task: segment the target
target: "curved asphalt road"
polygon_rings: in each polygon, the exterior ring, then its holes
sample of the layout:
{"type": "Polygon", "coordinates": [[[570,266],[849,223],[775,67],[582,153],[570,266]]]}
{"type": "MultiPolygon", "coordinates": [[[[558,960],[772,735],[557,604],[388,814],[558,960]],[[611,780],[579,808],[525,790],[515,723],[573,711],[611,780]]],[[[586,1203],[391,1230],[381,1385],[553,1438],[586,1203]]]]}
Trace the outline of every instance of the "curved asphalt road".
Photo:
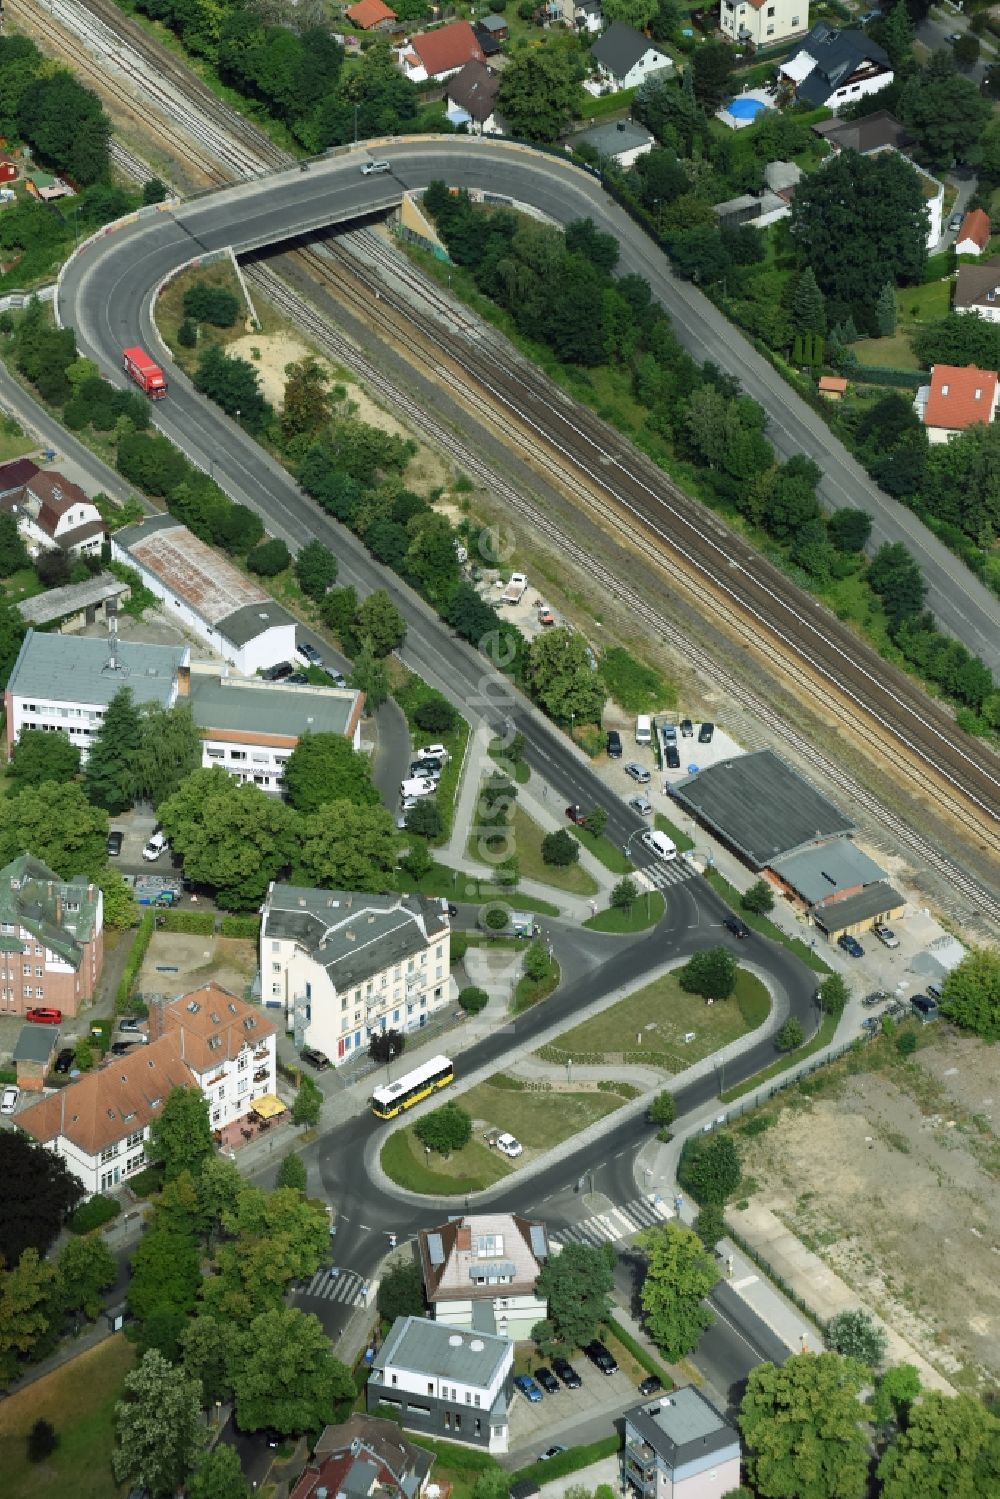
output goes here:
{"type": "MultiPolygon", "coordinates": [[[[769,434],[782,456],[804,451],[815,459],[823,472],[822,497],[829,506],[858,505],[874,517],[872,545],[901,540],[911,549],[928,582],[928,601],[942,625],[1000,672],[1000,602],[904,507],[880,492],[822,421],[693,285],[674,279],[664,256],[587,174],[551,156],[479,139],[393,143],[378,150],[394,164],[393,176],[361,177],[356,156],[340,156],[209,195],[177,210],[150,215],[91,243],[68,263],[61,286],[59,314],[76,329],[81,348],[106,369],[117,369],[121,347],[136,341],[156,350],[149,311],[153,289],[165,274],[195,256],[231,245],[239,251],[266,246],[371,212],[381,213],[398,203],[401,188],[420,187],[439,176],[458,186],[481,187],[534,205],[561,222],[588,215],[615,235],[621,247],[620,270],[644,275],[670,314],[680,338],[699,359],[710,359],[734,375],[770,415],[769,434]]],[[[279,523],[289,478],[215,408],[202,400],[175,370],[168,399],[156,413],[157,424],[206,470],[211,457],[221,484],[279,523]]]]}

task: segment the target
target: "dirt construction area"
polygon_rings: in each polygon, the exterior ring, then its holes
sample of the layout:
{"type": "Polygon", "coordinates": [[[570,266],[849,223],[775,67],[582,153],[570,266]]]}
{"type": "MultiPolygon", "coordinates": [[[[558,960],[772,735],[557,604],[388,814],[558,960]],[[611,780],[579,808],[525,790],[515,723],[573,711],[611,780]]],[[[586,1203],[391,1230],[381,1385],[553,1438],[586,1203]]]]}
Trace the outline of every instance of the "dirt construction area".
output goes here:
{"type": "Polygon", "coordinates": [[[953,1384],[971,1388],[1000,1378],[1000,1161],[1000,1085],[994,1048],[940,1026],[921,1036],[921,1049],[904,1061],[887,1038],[811,1076],[736,1130],[752,1203],[768,1209],[953,1384]]]}
{"type": "Polygon", "coordinates": [[[255,942],[240,939],[158,932],[153,935],[140,972],[139,988],[143,994],[157,993],[175,997],[213,982],[217,984],[242,999],[257,970],[257,954],[255,942]]]}

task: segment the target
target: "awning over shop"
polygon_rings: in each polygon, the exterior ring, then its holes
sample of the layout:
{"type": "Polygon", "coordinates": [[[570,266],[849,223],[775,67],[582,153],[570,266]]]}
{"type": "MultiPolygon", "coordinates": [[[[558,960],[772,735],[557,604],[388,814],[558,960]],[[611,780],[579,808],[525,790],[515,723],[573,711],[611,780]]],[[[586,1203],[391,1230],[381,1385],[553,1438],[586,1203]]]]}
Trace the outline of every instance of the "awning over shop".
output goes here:
{"type": "Polygon", "coordinates": [[[286,1107],[276,1095],[263,1095],[252,1102],[251,1106],[252,1112],[264,1119],[273,1119],[286,1111],[286,1107]]]}

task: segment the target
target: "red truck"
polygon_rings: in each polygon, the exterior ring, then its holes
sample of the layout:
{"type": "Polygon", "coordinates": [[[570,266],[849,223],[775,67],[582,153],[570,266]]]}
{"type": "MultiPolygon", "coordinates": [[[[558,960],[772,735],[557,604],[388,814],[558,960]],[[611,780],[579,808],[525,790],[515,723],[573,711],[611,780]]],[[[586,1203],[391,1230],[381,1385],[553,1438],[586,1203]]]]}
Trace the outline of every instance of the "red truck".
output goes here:
{"type": "Polygon", "coordinates": [[[161,399],[167,395],[167,384],[162,370],[139,346],[123,349],[123,368],[127,375],[152,399],[161,399]]]}

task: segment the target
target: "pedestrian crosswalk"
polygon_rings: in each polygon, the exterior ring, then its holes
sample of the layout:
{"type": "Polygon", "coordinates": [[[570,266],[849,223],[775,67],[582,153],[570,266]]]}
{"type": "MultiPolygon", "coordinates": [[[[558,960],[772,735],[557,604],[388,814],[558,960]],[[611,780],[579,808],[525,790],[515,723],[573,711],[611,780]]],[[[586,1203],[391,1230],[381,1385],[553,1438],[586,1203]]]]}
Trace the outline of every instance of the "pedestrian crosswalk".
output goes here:
{"type": "Polygon", "coordinates": [[[654,865],[642,867],[642,875],[658,889],[665,890],[672,885],[676,885],[694,877],[697,871],[693,865],[681,857],[669,862],[659,861],[654,865]]]}
{"type": "Polygon", "coordinates": [[[353,1271],[335,1267],[318,1270],[308,1284],[301,1287],[298,1293],[300,1297],[340,1303],[351,1306],[361,1306],[366,1303],[369,1282],[353,1271]]]}
{"type": "Polygon", "coordinates": [[[653,1196],[636,1198],[622,1206],[611,1206],[605,1212],[596,1214],[577,1223],[559,1228],[551,1233],[550,1238],[561,1246],[570,1243],[594,1245],[623,1239],[675,1216],[671,1200],[653,1196]]]}

